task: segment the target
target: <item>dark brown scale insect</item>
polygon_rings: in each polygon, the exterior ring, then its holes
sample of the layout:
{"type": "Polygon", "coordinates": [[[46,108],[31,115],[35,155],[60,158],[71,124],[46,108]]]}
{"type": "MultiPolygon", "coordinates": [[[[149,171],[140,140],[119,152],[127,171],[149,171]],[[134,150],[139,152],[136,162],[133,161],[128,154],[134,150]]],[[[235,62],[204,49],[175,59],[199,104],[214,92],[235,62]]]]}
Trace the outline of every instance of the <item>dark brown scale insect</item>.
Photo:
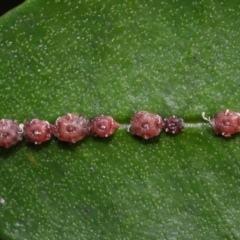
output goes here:
{"type": "Polygon", "coordinates": [[[51,131],[51,125],[46,121],[37,119],[33,119],[33,120],[24,122],[24,128],[23,126],[24,133],[23,133],[25,138],[27,142],[31,142],[36,144],[40,144],[51,139],[52,134],[51,131]]]}
{"type": "Polygon", "coordinates": [[[240,114],[236,112],[231,111],[227,109],[214,115],[212,120],[210,120],[210,124],[211,124],[213,129],[215,133],[219,135],[220,134],[225,137],[230,137],[231,135],[240,131],[240,114]]]}
{"type": "Polygon", "coordinates": [[[22,135],[23,131],[21,127],[17,121],[15,121],[8,119],[4,119],[0,120],[0,146],[3,147],[8,148],[16,144],[17,142],[22,140],[22,135]]]}
{"type": "Polygon", "coordinates": [[[132,135],[136,135],[141,137],[145,139],[148,139],[156,136],[160,134],[164,126],[164,122],[161,116],[147,112],[148,111],[141,111],[137,113],[134,113],[131,119],[131,123],[129,129],[129,130],[132,135]]]}
{"type": "Polygon", "coordinates": [[[89,123],[90,129],[90,133],[92,136],[99,137],[107,137],[113,134],[118,127],[119,127],[119,123],[118,123],[110,116],[105,116],[101,115],[103,116],[98,116],[94,118],[91,119],[89,123]]]}
{"type": "Polygon", "coordinates": [[[175,116],[170,116],[172,117],[168,117],[164,119],[165,127],[164,125],[165,132],[172,134],[176,134],[183,130],[184,126],[184,122],[182,118],[179,118],[175,116]]]}
{"type": "Polygon", "coordinates": [[[87,119],[82,115],[71,114],[69,113],[64,116],[60,117],[56,120],[55,125],[52,125],[51,130],[52,128],[52,133],[61,141],[69,142],[74,143],[82,139],[88,135],[89,134],[88,123],[87,119]]]}

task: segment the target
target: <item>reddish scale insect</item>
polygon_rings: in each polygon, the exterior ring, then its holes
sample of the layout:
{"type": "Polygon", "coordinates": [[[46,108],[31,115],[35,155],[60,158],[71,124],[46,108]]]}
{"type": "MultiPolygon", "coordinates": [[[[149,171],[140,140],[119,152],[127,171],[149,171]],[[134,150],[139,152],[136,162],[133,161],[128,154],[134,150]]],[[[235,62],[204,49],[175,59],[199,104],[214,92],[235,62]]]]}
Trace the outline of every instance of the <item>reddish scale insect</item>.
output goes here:
{"type": "Polygon", "coordinates": [[[61,141],[69,142],[74,143],[82,139],[89,134],[88,126],[88,122],[86,118],[82,115],[71,114],[67,114],[64,116],[60,117],[56,120],[55,125],[52,126],[52,131],[54,135],[55,136],[61,141]]]}
{"type": "Polygon", "coordinates": [[[182,118],[179,118],[175,116],[170,116],[172,117],[168,117],[164,119],[165,127],[164,125],[165,132],[173,134],[176,134],[183,130],[184,126],[184,122],[182,118]]]}
{"type": "Polygon", "coordinates": [[[51,139],[52,134],[51,131],[51,127],[49,123],[49,122],[42,120],[37,119],[33,119],[33,120],[24,122],[24,133],[23,133],[26,140],[26,141],[31,142],[36,144],[40,144],[51,139]]]}
{"type": "Polygon", "coordinates": [[[224,110],[224,111],[218,113],[214,115],[212,120],[210,120],[210,124],[211,124],[213,129],[216,134],[220,134],[225,137],[230,137],[231,135],[240,131],[240,115],[239,113],[228,110],[224,110]]]}
{"type": "Polygon", "coordinates": [[[159,135],[162,130],[164,126],[164,122],[161,116],[150,113],[146,111],[140,111],[140,112],[133,114],[132,118],[131,119],[131,123],[129,129],[129,130],[132,135],[136,135],[141,137],[145,139],[148,139],[156,136],[159,135]]]}
{"type": "Polygon", "coordinates": [[[90,134],[95,137],[107,137],[113,134],[118,127],[119,127],[119,123],[118,123],[110,116],[105,116],[101,115],[103,116],[98,116],[94,118],[91,119],[89,123],[90,129],[90,134]]]}
{"type": "Polygon", "coordinates": [[[16,144],[17,142],[22,140],[22,131],[21,127],[17,121],[15,121],[8,119],[4,119],[0,120],[0,146],[7,148],[8,148],[11,146],[16,144]]]}

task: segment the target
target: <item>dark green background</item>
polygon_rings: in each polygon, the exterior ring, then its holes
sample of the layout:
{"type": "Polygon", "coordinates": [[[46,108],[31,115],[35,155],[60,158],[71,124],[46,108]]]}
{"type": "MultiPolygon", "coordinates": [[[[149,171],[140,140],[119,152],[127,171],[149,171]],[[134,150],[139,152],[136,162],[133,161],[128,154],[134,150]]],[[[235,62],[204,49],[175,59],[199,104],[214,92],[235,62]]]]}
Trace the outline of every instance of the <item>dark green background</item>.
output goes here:
{"type": "Polygon", "coordinates": [[[8,11],[19,5],[25,1],[21,0],[2,0],[0,4],[0,16],[2,15],[8,11]]]}

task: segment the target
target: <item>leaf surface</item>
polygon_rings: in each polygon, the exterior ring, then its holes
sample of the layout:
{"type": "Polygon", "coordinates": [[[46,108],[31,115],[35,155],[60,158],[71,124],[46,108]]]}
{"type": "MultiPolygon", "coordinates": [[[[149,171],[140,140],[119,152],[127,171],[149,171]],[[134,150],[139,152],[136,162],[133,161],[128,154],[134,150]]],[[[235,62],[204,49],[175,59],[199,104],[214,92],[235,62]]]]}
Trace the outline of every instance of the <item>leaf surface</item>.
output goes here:
{"type": "Polygon", "coordinates": [[[60,143],[56,140],[37,146],[22,142],[9,149],[0,149],[0,235],[4,240],[39,239],[179,239],[240,239],[239,224],[239,210],[240,206],[239,177],[240,170],[239,157],[239,135],[226,139],[215,136],[209,126],[200,116],[203,111],[208,116],[227,108],[239,112],[239,55],[240,45],[239,18],[240,6],[237,0],[222,2],[215,0],[188,3],[182,0],[176,1],[120,1],[116,0],[106,1],[60,1],[29,0],[0,19],[0,95],[1,101],[0,112],[1,118],[17,119],[21,122],[26,119],[41,118],[54,123],[56,118],[68,112],[82,113],[89,117],[104,114],[111,115],[123,125],[110,139],[100,139],[89,137],[75,144],[60,143]],[[173,136],[162,133],[159,137],[146,141],[130,135],[125,129],[134,111],[146,110],[166,117],[174,114],[184,118],[187,124],[183,133],[173,136]]]}

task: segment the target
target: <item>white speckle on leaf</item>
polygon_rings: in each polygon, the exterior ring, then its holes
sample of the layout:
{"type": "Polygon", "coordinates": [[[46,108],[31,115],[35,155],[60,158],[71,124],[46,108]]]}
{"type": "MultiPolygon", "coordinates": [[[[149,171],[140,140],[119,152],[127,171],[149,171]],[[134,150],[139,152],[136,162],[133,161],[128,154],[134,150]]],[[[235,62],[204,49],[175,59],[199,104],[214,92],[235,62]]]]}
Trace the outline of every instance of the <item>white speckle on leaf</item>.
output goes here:
{"type": "Polygon", "coordinates": [[[22,225],[18,222],[17,221],[14,225],[17,227],[20,227],[22,225]]]}
{"type": "Polygon", "coordinates": [[[4,199],[0,197],[0,204],[4,205],[5,203],[5,199],[4,199]]]}

